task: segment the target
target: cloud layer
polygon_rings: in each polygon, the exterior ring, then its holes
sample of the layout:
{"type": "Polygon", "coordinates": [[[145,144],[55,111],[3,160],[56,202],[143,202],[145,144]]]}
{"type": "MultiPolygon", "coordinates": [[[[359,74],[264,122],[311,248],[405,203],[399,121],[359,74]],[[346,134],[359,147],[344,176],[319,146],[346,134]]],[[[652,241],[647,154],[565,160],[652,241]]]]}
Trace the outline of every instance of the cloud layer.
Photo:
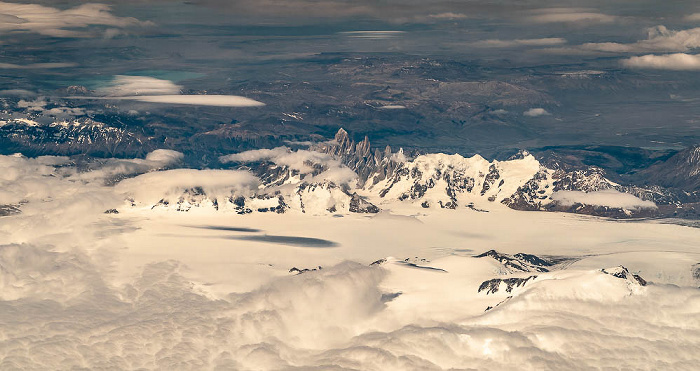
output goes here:
{"type": "Polygon", "coordinates": [[[700,56],[683,53],[674,53],[676,54],[658,55],[651,55],[637,56],[622,60],[621,64],[626,67],[630,68],[649,69],[671,70],[682,71],[689,71],[700,70],[700,56]]]}
{"type": "MultiPolygon", "coordinates": [[[[299,275],[287,274],[289,259],[297,259],[309,265],[329,254],[338,262],[358,252],[338,248],[329,253],[312,248],[300,258],[282,246],[249,241],[250,246],[219,244],[214,258],[233,254],[236,264],[224,265],[224,276],[231,281],[258,280],[245,271],[248,266],[260,267],[270,278],[248,290],[218,295],[208,290],[211,281],[201,281],[200,271],[172,258],[175,247],[151,238],[163,231],[147,221],[172,218],[167,232],[184,233],[177,224],[199,225],[186,248],[188,256],[203,256],[211,215],[199,220],[191,214],[165,215],[143,210],[104,215],[105,208],[124,204],[118,195],[139,193],[154,200],[168,191],[203,185],[209,191],[228,187],[256,188],[252,176],[246,172],[180,169],[145,173],[111,186],[103,184],[107,177],[168,166],[182,159],[180,153],[158,149],[142,159],[107,159],[80,169],[67,157],[0,156],[0,203],[24,198],[23,212],[0,220],[0,369],[227,369],[250,370],[315,369],[411,370],[480,369],[600,369],[611,365],[631,369],[693,369],[699,360],[694,346],[700,341],[700,293],[697,288],[658,283],[642,287],[596,269],[541,272],[525,286],[491,296],[477,292],[480,282],[498,277],[503,267],[495,260],[452,254],[420,264],[440,269],[420,269],[389,258],[379,266],[342,261],[299,275]],[[161,250],[167,258],[140,265],[131,260],[161,250]],[[145,252],[129,244],[125,236],[144,240],[145,252]],[[264,260],[250,259],[251,251],[263,249],[264,260]],[[120,264],[133,268],[133,274],[118,272],[120,264]]],[[[369,224],[382,221],[359,217],[344,225],[341,217],[322,223],[315,217],[265,215],[270,224],[288,218],[290,229],[312,235],[315,230],[331,225],[351,240],[344,228],[366,231],[369,224]]],[[[325,161],[303,152],[293,158],[285,148],[237,154],[230,160],[245,161],[267,160],[307,166],[309,161],[325,161]]],[[[392,229],[378,230],[385,243],[392,243],[398,229],[403,234],[417,233],[397,218],[383,221],[392,229]]],[[[215,221],[227,226],[250,222],[250,215],[228,214],[215,221]]],[[[532,214],[511,212],[505,219],[498,213],[492,221],[525,223],[532,214]]],[[[619,225],[600,224],[612,237],[621,237],[619,225]]],[[[571,229],[554,230],[545,238],[560,239],[571,229]]],[[[514,233],[543,233],[526,226],[523,232],[515,228],[514,233]]],[[[248,233],[244,229],[227,228],[230,233],[248,233]]],[[[405,253],[404,246],[392,246],[396,253],[405,253]]],[[[376,259],[371,245],[366,260],[376,259]]],[[[211,233],[227,232],[226,226],[211,233]]],[[[462,222],[453,227],[463,231],[462,222]]]]}
{"type": "Polygon", "coordinates": [[[612,190],[607,190],[594,192],[568,191],[558,191],[552,194],[552,199],[564,206],[570,206],[578,203],[586,205],[604,206],[614,208],[632,209],[651,208],[657,208],[656,204],[651,201],[644,201],[633,195],[612,190]]]}
{"type": "Polygon", "coordinates": [[[551,114],[543,108],[531,108],[522,114],[529,117],[533,117],[546,116],[551,114]]]}
{"type": "Polygon", "coordinates": [[[511,40],[491,39],[479,41],[471,45],[480,47],[493,48],[501,48],[521,46],[548,46],[565,44],[567,41],[563,38],[540,38],[536,39],[515,39],[511,40]]]}
{"type": "Polygon", "coordinates": [[[169,80],[159,79],[146,76],[131,76],[119,75],[114,77],[110,85],[97,89],[98,96],[78,96],[68,97],[72,99],[118,100],[162,104],[231,107],[258,107],[265,106],[264,103],[248,98],[234,95],[180,94],[182,87],[169,80]]]}
{"type": "Polygon", "coordinates": [[[64,38],[69,37],[85,37],[93,34],[86,29],[92,26],[110,27],[120,29],[131,27],[149,25],[134,18],[113,16],[110,12],[110,7],[106,5],[90,3],[64,10],[40,5],[0,2],[0,32],[6,33],[15,32],[29,32],[47,36],[64,38]]]}
{"type": "Polygon", "coordinates": [[[180,93],[182,87],[169,80],[159,79],[146,76],[133,76],[119,75],[114,77],[109,86],[103,87],[95,91],[100,95],[118,97],[125,96],[148,95],[172,95],[180,93]]]}
{"type": "Polygon", "coordinates": [[[536,23],[611,23],[616,21],[618,17],[601,13],[593,9],[577,8],[546,8],[533,11],[531,16],[525,17],[528,21],[536,23]]]}
{"type": "Polygon", "coordinates": [[[273,149],[266,149],[254,150],[223,156],[219,160],[223,163],[235,162],[244,163],[264,161],[269,161],[277,165],[285,166],[305,174],[314,176],[304,179],[308,181],[331,181],[337,184],[349,184],[357,180],[357,174],[349,168],[327,154],[309,150],[297,150],[293,151],[286,147],[278,147],[273,149]]]}

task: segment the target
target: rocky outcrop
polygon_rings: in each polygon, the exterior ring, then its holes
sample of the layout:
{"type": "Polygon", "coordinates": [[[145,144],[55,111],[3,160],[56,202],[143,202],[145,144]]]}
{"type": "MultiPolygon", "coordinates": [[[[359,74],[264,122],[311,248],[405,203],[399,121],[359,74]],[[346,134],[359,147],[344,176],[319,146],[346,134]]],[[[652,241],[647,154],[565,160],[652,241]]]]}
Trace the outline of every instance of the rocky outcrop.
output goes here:
{"type": "Polygon", "coordinates": [[[301,268],[294,267],[289,270],[289,273],[297,275],[310,272],[322,270],[323,268],[320,266],[319,266],[315,268],[301,268]]]}
{"type": "Polygon", "coordinates": [[[601,272],[624,280],[633,285],[646,286],[648,282],[638,275],[630,273],[626,267],[622,266],[618,266],[618,267],[602,269],[601,272]]]}
{"type": "Polygon", "coordinates": [[[489,280],[482,282],[478,289],[479,294],[484,290],[486,295],[494,294],[500,291],[505,291],[506,293],[510,293],[516,288],[523,286],[528,282],[537,278],[537,274],[523,278],[507,278],[503,279],[497,278],[489,280]]]}
{"type": "Polygon", "coordinates": [[[666,187],[678,188],[688,192],[696,192],[700,191],[700,145],[696,145],[679,152],[665,161],[653,165],[648,168],[641,171],[636,175],[640,180],[651,185],[658,185],[666,187]]]}
{"type": "Polygon", "coordinates": [[[362,198],[356,193],[353,193],[351,197],[349,208],[349,212],[360,213],[377,213],[381,210],[376,206],[362,198]]]}
{"type": "Polygon", "coordinates": [[[0,205],[0,217],[13,215],[21,213],[20,206],[18,205],[14,205],[9,204],[5,205],[0,205]]]}
{"type": "Polygon", "coordinates": [[[554,263],[550,261],[531,254],[520,253],[512,255],[497,252],[496,250],[491,250],[475,256],[475,258],[492,258],[501,264],[507,271],[512,273],[517,272],[549,272],[554,263]]]}

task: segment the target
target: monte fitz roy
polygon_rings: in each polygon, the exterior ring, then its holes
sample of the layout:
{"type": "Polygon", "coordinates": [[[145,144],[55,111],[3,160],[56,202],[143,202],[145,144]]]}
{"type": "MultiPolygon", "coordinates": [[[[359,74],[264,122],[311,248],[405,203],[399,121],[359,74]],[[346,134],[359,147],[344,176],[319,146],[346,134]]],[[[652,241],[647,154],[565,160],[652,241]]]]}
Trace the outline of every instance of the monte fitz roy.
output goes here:
{"type": "MultiPolygon", "coordinates": [[[[699,217],[696,209],[700,194],[695,187],[690,192],[680,188],[649,185],[619,184],[608,179],[604,170],[598,167],[576,168],[551,158],[538,158],[524,150],[505,161],[489,161],[477,155],[467,159],[459,155],[433,154],[407,154],[401,149],[394,153],[389,146],[384,151],[371,148],[368,137],[359,142],[352,141],[345,130],[340,129],[334,139],[314,144],[308,149],[294,150],[284,147],[267,150],[256,150],[220,157],[225,167],[251,172],[259,180],[259,186],[250,193],[209,195],[202,186],[186,188],[181,194],[167,194],[151,207],[165,207],[187,212],[190,208],[204,207],[233,209],[240,213],[273,211],[281,214],[290,209],[313,214],[331,214],[338,212],[377,213],[385,203],[401,202],[427,209],[432,207],[451,209],[463,208],[485,212],[498,203],[517,210],[538,211],[560,211],[618,218],[643,217],[699,217]],[[605,195],[624,197],[624,202],[611,205],[605,202],[605,195]]],[[[700,167],[696,148],[678,154],[667,161],[691,179],[700,167]]],[[[142,200],[130,199],[132,205],[140,204],[142,200]]]]}

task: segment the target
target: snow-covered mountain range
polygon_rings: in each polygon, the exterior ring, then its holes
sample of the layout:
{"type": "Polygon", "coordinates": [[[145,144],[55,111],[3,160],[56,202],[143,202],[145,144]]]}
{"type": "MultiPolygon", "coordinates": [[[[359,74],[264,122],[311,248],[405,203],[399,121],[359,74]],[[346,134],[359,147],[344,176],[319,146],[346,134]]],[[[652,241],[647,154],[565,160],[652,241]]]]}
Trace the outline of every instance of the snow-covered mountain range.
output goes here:
{"type": "Polygon", "coordinates": [[[372,148],[368,138],[358,142],[353,141],[345,130],[340,129],[333,140],[312,145],[309,149],[295,151],[285,147],[249,151],[221,157],[220,161],[233,169],[255,175],[255,185],[242,189],[217,189],[215,195],[204,185],[181,187],[175,181],[155,204],[131,197],[131,205],[188,211],[194,208],[208,207],[218,210],[232,210],[238,213],[295,211],[314,214],[373,213],[400,205],[415,207],[417,211],[430,208],[459,209],[486,212],[496,207],[535,211],[560,211],[621,218],[677,215],[689,201],[694,203],[699,195],[655,186],[645,188],[619,184],[608,179],[601,168],[569,170],[556,166],[546,166],[525,150],[505,161],[489,161],[478,155],[467,157],[440,153],[422,154],[407,154],[401,149],[394,152],[389,146],[382,150],[372,148]]]}
{"type": "Polygon", "coordinates": [[[41,123],[28,118],[0,120],[0,143],[6,151],[11,150],[44,155],[69,155],[79,153],[88,153],[111,157],[142,152],[147,140],[144,136],[137,134],[126,129],[110,126],[98,121],[87,118],[76,119],[54,120],[48,123],[41,123]]]}

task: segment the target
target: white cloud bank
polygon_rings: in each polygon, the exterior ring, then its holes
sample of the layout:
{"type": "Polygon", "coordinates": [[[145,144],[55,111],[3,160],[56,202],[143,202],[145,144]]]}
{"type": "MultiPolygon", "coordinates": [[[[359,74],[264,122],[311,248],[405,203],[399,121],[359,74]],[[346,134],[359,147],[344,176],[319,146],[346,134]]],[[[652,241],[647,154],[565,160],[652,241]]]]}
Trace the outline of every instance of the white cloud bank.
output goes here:
{"type": "Polygon", "coordinates": [[[131,176],[169,167],[180,162],[185,155],[174,150],[159,149],[148,153],[145,159],[110,159],[96,160],[92,163],[86,165],[78,171],[69,157],[55,156],[42,156],[34,158],[28,158],[21,155],[0,156],[0,166],[3,170],[0,174],[0,204],[15,204],[26,202],[39,204],[80,192],[103,192],[102,188],[104,184],[126,176],[131,176]]]}
{"type": "Polygon", "coordinates": [[[271,161],[276,164],[288,166],[294,169],[307,172],[314,169],[308,164],[320,163],[325,164],[331,162],[338,163],[329,155],[315,151],[303,150],[293,151],[286,147],[278,147],[271,149],[264,149],[252,150],[223,156],[219,159],[222,163],[235,162],[245,162],[271,161]]]}
{"type": "Polygon", "coordinates": [[[400,36],[406,32],[404,31],[396,31],[374,30],[370,30],[366,31],[352,31],[340,32],[340,34],[350,38],[375,40],[390,39],[400,36]]]}
{"type": "Polygon", "coordinates": [[[550,115],[550,113],[543,108],[531,108],[523,113],[523,115],[530,117],[536,117],[550,115]]]}
{"type": "Polygon", "coordinates": [[[651,55],[637,56],[622,60],[621,63],[624,67],[630,68],[649,69],[671,70],[682,71],[700,70],[700,55],[695,55],[683,53],[674,53],[676,54],[658,55],[651,55]]]}
{"type": "Polygon", "coordinates": [[[292,169],[297,170],[304,174],[318,173],[314,178],[310,178],[311,181],[331,181],[337,184],[348,184],[357,180],[357,174],[349,168],[345,166],[329,155],[315,151],[305,150],[299,150],[293,151],[286,147],[279,147],[271,149],[264,149],[254,150],[223,156],[218,159],[223,163],[236,162],[247,163],[247,162],[270,161],[277,165],[286,166],[292,169]]]}
{"type": "Polygon", "coordinates": [[[522,46],[548,46],[565,44],[567,40],[563,38],[537,38],[535,39],[521,39],[507,40],[493,39],[483,40],[473,43],[472,45],[477,47],[492,48],[502,48],[522,46]]]}
{"type": "Polygon", "coordinates": [[[132,197],[142,203],[152,205],[164,197],[175,195],[180,196],[184,190],[200,186],[208,195],[221,196],[219,195],[230,196],[234,193],[248,193],[258,187],[259,181],[254,175],[246,171],[221,170],[174,169],[147,173],[136,177],[123,180],[114,187],[117,192],[132,197]]]}
{"type": "Polygon", "coordinates": [[[619,19],[617,16],[609,15],[598,12],[596,10],[583,8],[546,8],[533,11],[533,15],[526,17],[526,20],[535,23],[611,23],[619,19]]]}
{"type": "Polygon", "coordinates": [[[185,95],[179,94],[183,87],[170,81],[146,76],[132,76],[116,75],[110,85],[96,90],[97,96],[79,96],[67,97],[71,99],[93,99],[134,101],[146,103],[207,106],[228,107],[256,107],[265,106],[264,103],[246,97],[231,95],[185,95]]]}
{"type": "Polygon", "coordinates": [[[545,52],[560,54],[579,54],[634,53],[675,52],[686,52],[700,47],[700,28],[695,28],[683,30],[671,30],[662,25],[660,25],[647,29],[647,38],[633,43],[604,42],[598,43],[587,43],[571,47],[547,48],[541,50],[545,52]]]}
{"type": "Polygon", "coordinates": [[[74,63],[35,63],[22,65],[18,64],[4,63],[0,63],[0,69],[30,69],[28,70],[35,69],[53,69],[68,68],[78,66],[74,63]]]}
{"type": "Polygon", "coordinates": [[[138,76],[116,75],[109,86],[103,87],[96,91],[99,95],[116,97],[138,95],[159,95],[164,94],[168,95],[179,94],[182,88],[181,86],[176,84],[169,80],[164,80],[146,76],[138,76]]]}
{"type": "Polygon", "coordinates": [[[230,95],[152,95],[150,96],[120,97],[111,98],[113,99],[137,101],[147,103],[159,103],[164,104],[187,105],[212,106],[225,107],[257,107],[264,106],[266,104],[246,97],[230,95]]]}
{"type": "Polygon", "coordinates": [[[611,189],[607,190],[594,192],[568,191],[557,191],[552,194],[552,199],[564,206],[570,206],[578,203],[587,205],[604,206],[613,208],[632,209],[653,209],[657,208],[656,204],[651,201],[645,201],[631,194],[623,193],[611,189]]]}
{"type": "Polygon", "coordinates": [[[685,16],[684,19],[688,21],[700,21],[700,13],[692,13],[692,14],[685,16]]]}
{"type": "Polygon", "coordinates": [[[137,26],[143,26],[151,24],[128,17],[118,17],[111,14],[109,5],[89,3],[63,10],[36,4],[24,4],[0,2],[0,33],[21,32],[30,32],[48,36],[64,38],[69,37],[82,37],[91,36],[90,32],[86,29],[90,26],[101,26],[112,27],[106,35],[114,35],[116,27],[120,29],[137,26]]]}

